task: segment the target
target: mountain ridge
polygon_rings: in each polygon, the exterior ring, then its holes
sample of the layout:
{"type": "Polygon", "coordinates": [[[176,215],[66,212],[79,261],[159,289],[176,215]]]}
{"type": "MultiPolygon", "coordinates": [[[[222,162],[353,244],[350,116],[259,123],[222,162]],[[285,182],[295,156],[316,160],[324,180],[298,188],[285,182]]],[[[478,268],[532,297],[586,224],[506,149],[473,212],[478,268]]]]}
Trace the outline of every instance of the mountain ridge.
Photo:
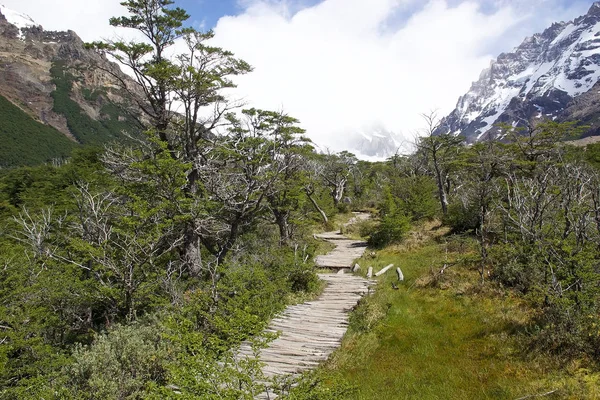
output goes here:
{"type": "Polygon", "coordinates": [[[533,125],[539,120],[548,119],[558,121],[579,120],[591,126],[586,135],[600,134],[600,113],[597,106],[600,102],[598,93],[600,74],[600,2],[595,2],[586,14],[568,22],[555,23],[541,33],[528,37],[511,52],[501,54],[483,71],[467,93],[459,98],[456,108],[447,116],[442,119],[435,134],[463,135],[469,143],[497,135],[499,131],[495,124],[502,123],[518,127],[533,125]]]}

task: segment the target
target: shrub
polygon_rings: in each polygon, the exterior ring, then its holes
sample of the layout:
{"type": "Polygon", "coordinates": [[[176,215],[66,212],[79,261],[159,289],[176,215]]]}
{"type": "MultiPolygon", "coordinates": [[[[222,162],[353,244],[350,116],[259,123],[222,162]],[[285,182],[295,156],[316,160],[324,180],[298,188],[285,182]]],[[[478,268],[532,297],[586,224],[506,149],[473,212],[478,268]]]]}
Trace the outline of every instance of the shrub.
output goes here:
{"type": "Polygon", "coordinates": [[[278,394],[280,399],[295,400],[333,400],[354,398],[357,393],[357,388],[349,383],[341,374],[330,373],[324,373],[320,371],[310,371],[298,377],[289,376],[285,376],[276,380],[273,390],[278,394]]]}
{"type": "Polygon", "coordinates": [[[377,248],[380,248],[392,243],[400,242],[410,230],[410,218],[400,212],[395,212],[394,214],[385,216],[381,219],[381,222],[377,230],[369,237],[368,242],[369,246],[377,248]]]}
{"type": "Polygon", "coordinates": [[[78,346],[73,353],[75,360],[68,372],[72,379],[72,386],[75,398],[82,399],[99,399],[114,400],[140,398],[147,383],[151,380],[160,384],[166,380],[166,364],[168,360],[169,352],[166,342],[162,340],[159,329],[155,326],[146,326],[135,324],[126,326],[116,326],[108,332],[97,337],[92,345],[88,347],[78,346]]]}
{"type": "Polygon", "coordinates": [[[437,187],[433,179],[425,176],[416,176],[418,177],[404,178],[402,184],[395,189],[399,191],[398,196],[400,200],[399,205],[406,215],[410,215],[413,221],[431,220],[438,214],[440,206],[435,196],[437,187]]]}
{"type": "Polygon", "coordinates": [[[410,229],[411,218],[397,205],[396,200],[387,186],[384,190],[384,199],[380,207],[381,222],[375,231],[371,234],[368,240],[369,246],[379,248],[383,247],[389,244],[401,241],[410,229]]]}
{"type": "Polygon", "coordinates": [[[319,279],[315,273],[313,268],[308,266],[301,266],[296,268],[295,268],[290,272],[288,277],[288,281],[291,287],[292,292],[304,292],[311,293],[317,291],[319,287],[319,279]]]}
{"type": "Polygon", "coordinates": [[[459,233],[477,229],[480,224],[477,206],[473,205],[466,205],[462,203],[454,203],[449,205],[447,213],[443,219],[443,223],[451,228],[453,233],[459,233]]]}

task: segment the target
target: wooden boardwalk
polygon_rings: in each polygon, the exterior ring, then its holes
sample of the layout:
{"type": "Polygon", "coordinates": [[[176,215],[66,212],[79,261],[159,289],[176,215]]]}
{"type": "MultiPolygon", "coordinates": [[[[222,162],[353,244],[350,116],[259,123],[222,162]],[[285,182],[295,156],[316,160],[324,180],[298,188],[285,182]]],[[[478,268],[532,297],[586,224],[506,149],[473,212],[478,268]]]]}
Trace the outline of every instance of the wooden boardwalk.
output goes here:
{"type": "MultiPolygon", "coordinates": [[[[272,320],[267,331],[280,333],[278,338],[271,342],[268,348],[262,350],[259,357],[263,364],[263,372],[267,378],[289,374],[295,375],[317,366],[328,358],[331,353],[339,346],[348,326],[348,313],[368,291],[369,286],[372,282],[356,275],[346,274],[342,272],[318,274],[320,278],[326,282],[327,286],[317,300],[290,306],[278,317],[272,320]]],[[[331,268],[350,268],[354,260],[362,255],[366,247],[363,242],[350,240],[334,232],[317,235],[336,244],[336,248],[328,254],[317,259],[317,266],[331,268]]],[[[249,345],[242,345],[239,355],[252,357],[252,351],[249,345]]],[[[265,392],[258,396],[257,399],[275,399],[274,394],[265,392]]]]}
{"type": "MultiPolygon", "coordinates": [[[[318,267],[332,269],[348,269],[352,268],[354,260],[362,256],[368,244],[363,241],[352,240],[334,230],[334,232],[328,232],[316,235],[318,238],[329,241],[336,245],[335,249],[325,255],[317,256],[315,260],[318,267]]],[[[370,218],[369,214],[363,213],[355,213],[355,216],[345,226],[370,218]]]]}

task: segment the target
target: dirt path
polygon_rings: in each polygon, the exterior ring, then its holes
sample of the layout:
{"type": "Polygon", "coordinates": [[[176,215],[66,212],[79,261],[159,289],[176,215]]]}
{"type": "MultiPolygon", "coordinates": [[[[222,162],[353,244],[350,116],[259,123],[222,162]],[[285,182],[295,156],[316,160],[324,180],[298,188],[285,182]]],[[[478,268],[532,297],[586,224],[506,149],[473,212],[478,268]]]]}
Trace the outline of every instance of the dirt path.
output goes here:
{"type": "MultiPolygon", "coordinates": [[[[289,307],[278,317],[273,319],[267,330],[271,332],[279,332],[279,337],[270,343],[269,347],[261,351],[260,360],[264,363],[263,372],[268,377],[290,374],[298,374],[315,367],[321,362],[326,360],[333,351],[338,348],[347,329],[349,312],[367,292],[371,282],[355,275],[340,273],[325,273],[318,276],[328,284],[317,300],[289,307]]],[[[364,242],[349,239],[335,232],[329,232],[317,236],[335,244],[336,248],[326,255],[316,258],[317,266],[336,269],[350,268],[354,260],[362,255],[366,247],[364,242]]],[[[251,356],[252,352],[249,346],[241,346],[240,355],[251,356]]],[[[357,214],[350,223],[367,218],[367,214],[357,214]]],[[[275,398],[273,394],[262,393],[257,399],[275,398]]]]}

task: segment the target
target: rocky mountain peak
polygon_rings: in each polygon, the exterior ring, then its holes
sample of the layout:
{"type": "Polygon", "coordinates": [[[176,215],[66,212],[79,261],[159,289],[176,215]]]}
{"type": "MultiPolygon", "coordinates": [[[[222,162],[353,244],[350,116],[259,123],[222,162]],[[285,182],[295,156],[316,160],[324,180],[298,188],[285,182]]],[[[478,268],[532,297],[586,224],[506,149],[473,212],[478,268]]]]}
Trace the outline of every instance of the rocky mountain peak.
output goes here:
{"type": "Polygon", "coordinates": [[[41,25],[37,24],[31,17],[25,14],[14,11],[8,8],[3,5],[0,5],[0,22],[6,22],[13,26],[17,29],[16,34],[19,38],[24,39],[26,31],[33,28],[38,28],[41,30],[41,25]]]}
{"type": "MultiPolygon", "coordinates": [[[[537,120],[546,119],[562,121],[571,118],[574,111],[573,106],[583,102],[575,100],[581,96],[593,97],[597,90],[591,90],[600,78],[600,1],[592,5],[588,13],[570,22],[556,22],[542,32],[527,38],[511,52],[504,53],[491,63],[490,67],[482,72],[478,81],[474,82],[468,93],[459,98],[456,109],[441,122],[441,126],[436,133],[464,134],[469,142],[480,140],[496,132],[495,124],[506,123],[516,127],[529,125],[537,120]]],[[[593,130],[600,128],[600,121],[590,121],[591,115],[576,114],[586,122],[592,122],[593,130]]],[[[582,103],[589,105],[593,98],[582,103]]],[[[585,106],[593,115],[592,108],[585,106]]]]}

